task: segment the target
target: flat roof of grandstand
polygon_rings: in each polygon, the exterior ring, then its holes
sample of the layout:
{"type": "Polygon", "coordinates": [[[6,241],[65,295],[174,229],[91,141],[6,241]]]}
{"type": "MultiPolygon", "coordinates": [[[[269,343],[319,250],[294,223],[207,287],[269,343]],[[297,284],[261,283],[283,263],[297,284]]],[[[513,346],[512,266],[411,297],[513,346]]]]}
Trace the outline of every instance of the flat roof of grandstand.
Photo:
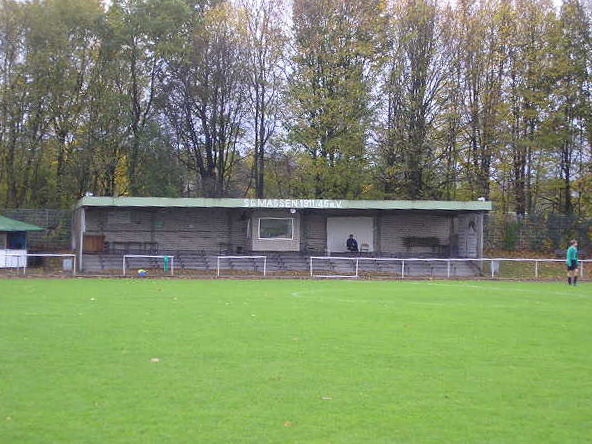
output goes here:
{"type": "Polygon", "coordinates": [[[162,208],[173,207],[198,208],[261,208],[272,209],[279,208],[349,210],[353,209],[372,210],[429,210],[452,211],[492,211],[492,203],[487,201],[444,201],[422,200],[347,200],[325,199],[265,199],[243,198],[173,198],[151,197],[100,197],[89,196],[79,199],[76,208],[87,207],[158,207],[162,208]]]}

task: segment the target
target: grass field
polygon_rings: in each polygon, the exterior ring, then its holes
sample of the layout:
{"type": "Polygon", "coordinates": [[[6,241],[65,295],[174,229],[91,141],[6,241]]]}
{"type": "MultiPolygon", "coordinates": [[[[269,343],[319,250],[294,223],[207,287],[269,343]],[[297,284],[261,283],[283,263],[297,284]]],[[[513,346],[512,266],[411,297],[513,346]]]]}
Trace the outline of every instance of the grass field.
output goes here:
{"type": "Polygon", "coordinates": [[[461,282],[254,281],[138,280],[53,280],[0,280],[0,444],[53,443],[260,443],[592,443],[592,288],[588,283],[575,288],[559,283],[461,282]]]}

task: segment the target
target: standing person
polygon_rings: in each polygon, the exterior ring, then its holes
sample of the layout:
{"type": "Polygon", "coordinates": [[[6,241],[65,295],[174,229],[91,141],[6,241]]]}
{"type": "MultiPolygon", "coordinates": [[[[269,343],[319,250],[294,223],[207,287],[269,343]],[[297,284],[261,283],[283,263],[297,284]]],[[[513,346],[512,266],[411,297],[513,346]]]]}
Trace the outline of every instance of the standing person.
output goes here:
{"type": "Polygon", "coordinates": [[[578,244],[576,240],[572,240],[566,254],[567,276],[569,285],[577,285],[577,278],[579,266],[578,257],[578,253],[577,246],[578,244]]]}
{"type": "Polygon", "coordinates": [[[353,252],[358,252],[358,244],[353,234],[350,234],[349,237],[346,242],[346,246],[348,251],[353,252]]]}

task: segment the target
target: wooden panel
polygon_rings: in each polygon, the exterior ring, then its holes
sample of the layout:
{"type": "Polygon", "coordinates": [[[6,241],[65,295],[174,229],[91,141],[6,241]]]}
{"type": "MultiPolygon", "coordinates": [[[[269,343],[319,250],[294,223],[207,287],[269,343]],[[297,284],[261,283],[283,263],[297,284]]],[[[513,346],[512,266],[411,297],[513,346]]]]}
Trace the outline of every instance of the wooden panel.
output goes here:
{"type": "Polygon", "coordinates": [[[88,234],[84,236],[83,252],[88,253],[99,253],[105,250],[105,235],[88,235],[88,234]]]}

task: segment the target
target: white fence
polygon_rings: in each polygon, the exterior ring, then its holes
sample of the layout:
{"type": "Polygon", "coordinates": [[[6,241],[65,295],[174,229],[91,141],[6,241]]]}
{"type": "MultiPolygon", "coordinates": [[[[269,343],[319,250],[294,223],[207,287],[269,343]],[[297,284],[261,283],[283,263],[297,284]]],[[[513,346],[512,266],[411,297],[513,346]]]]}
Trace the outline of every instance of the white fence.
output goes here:
{"type": "Polygon", "coordinates": [[[42,274],[67,273],[72,274],[72,276],[76,276],[77,268],[77,259],[75,254],[34,253],[18,254],[7,253],[5,256],[6,263],[10,263],[10,268],[14,269],[18,273],[22,272],[23,276],[29,274],[31,270],[42,270],[42,274]],[[43,264],[29,265],[29,258],[39,258],[43,261],[46,259],[54,259],[52,266],[48,268],[47,264],[43,264]]]}
{"type": "Polygon", "coordinates": [[[23,263],[26,263],[27,250],[0,250],[0,268],[21,268],[23,263]]]}
{"type": "MultiPolygon", "coordinates": [[[[356,279],[362,277],[395,279],[427,277],[449,279],[513,279],[536,280],[561,280],[566,278],[565,259],[481,258],[477,259],[455,258],[399,258],[346,256],[313,256],[309,258],[308,272],[312,278],[335,278],[356,279]]],[[[2,269],[7,273],[49,275],[59,274],[76,276],[78,271],[76,254],[33,253],[23,254],[19,253],[5,253],[2,258],[6,266],[9,262],[10,267],[2,269]]],[[[272,273],[281,275],[287,271],[281,261],[268,263],[268,256],[216,256],[215,276],[256,277],[266,277],[271,269],[272,273]]],[[[128,275],[130,268],[146,268],[153,276],[176,275],[176,267],[175,256],[151,255],[125,255],[116,266],[122,266],[122,275],[128,275]]],[[[587,279],[590,275],[592,260],[580,260],[579,277],[587,279]]],[[[306,272],[306,262],[302,262],[297,269],[289,268],[290,272],[306,272]]],[[[203,270],[213,270],[206,265],[203,270]]]]}
{"type": "MultiPolygon", "coordinates": [[[[499,265],[504,262],[511,263],[529,263],[535,265],[533,270],[535,278],[539,278],[540,270],[544,264],[555,264],[563,266],[565,271],[566,260],[562,259],[527,259],[505,258],[483,258],[482,261],[490,264],[491,277],[494,278],[499,274],[499,265]]],[[[584,277],[585,263],[592,263],[592,260],[580,260],[579,275],[580,277],[584,277]]]]}
{"type": "MultiPolygon", "coordinates": [[[[365,273],[370,276],[380,274],[398,278],[426,276],[444,278],[469,277],[512,278],[535,279],[544,278],[557,278],[565,276],[565,259],[526,259],[504,258],[480,258],[476,259],[460,258],[386,258],[352,257],[310,256],[309,270],[311,278],[358,278],[365,273]]],[[[579,276],[584,278],[586,265],[592,262],[592,260],[580,260],[579,276]]]]}

